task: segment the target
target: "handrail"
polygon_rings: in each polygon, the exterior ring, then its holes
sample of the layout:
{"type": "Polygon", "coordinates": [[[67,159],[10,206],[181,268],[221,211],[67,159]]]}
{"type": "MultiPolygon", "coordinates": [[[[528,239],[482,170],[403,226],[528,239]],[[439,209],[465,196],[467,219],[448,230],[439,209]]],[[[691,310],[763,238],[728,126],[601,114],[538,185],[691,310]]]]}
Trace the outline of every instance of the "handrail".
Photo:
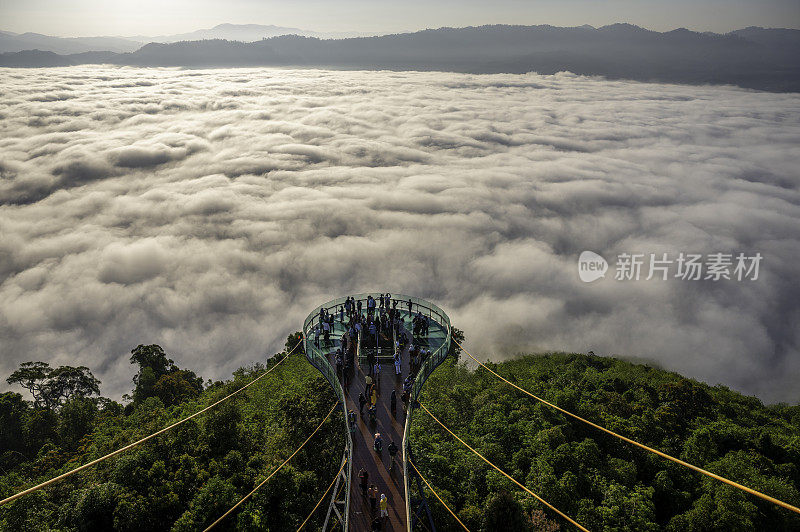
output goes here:
{"type": "Polygon", "coordinates": [[[441,321],[436,320],[446,328],[446,337],[444,342],[435,352],[430,354],[423,363],[416,376],[407,406],[407,410],[402,444],[403,456],[404,488],[405,489],[407,529],[411,532],[411,515],[410,492],[408,469],[409,458],[408,453],[408,445],[411,421],[414,410],[414,406],[425,382],[430,374],[445,360],[448,354],[451,340],[451,326],[449,318],[438,306],[422,301],[427,305],[422,308],[430,309],[429,317],[433,318],[434,312],[441,321]]]}
{"type": "MultiPolygon", "coordinates": [[[[313,327],[314,321],[318,316],[320,307],[318,307],[304,320],[303,335],[305,346],[305,353],[308,360],[323,375],[330,385],[342,406],[346,441],[347,467],[346,482],[347,492],[345,496],[344,521],[344,530],[349,530],[350,489],[352,477],[353,447],[352,436],[349,429],[347,404],[343,388],[334,369],[321,349],[316,346],[313,341],[309,341],[309,333],[313,327]]],[[[340,298],[343,303],[345,298],[340,298]]]]}

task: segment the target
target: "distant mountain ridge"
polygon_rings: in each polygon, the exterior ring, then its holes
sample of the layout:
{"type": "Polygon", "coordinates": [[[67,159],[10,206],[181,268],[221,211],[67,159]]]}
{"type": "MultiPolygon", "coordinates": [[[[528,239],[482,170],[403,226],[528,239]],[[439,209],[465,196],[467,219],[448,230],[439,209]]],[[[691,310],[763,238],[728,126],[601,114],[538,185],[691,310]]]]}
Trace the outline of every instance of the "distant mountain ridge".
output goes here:
{"type": "Polygon", "coordinates": [[[272,25],[246,24],[236,24],[224,23],[213,27],[174,35],[146,36],[142,35],[121,37],[115,36],[81,37],[59,37],[30,32],[20,34],[0,30],[0,52],[15,52],[34,49],[53,52],[63,55],[95,51],[132,52],[151,42],[165,43],[212,39],[221,39],[245,42],[251,42],[267,38],[289,34],[322,38],[341,38],[382,35],[379,33],[349,32],[322,32],[272,25]]]}
{"type": "Polygon", "coordinates": [[[523,73],[533,71],[544,74],[567,71],[585,75],[599,75],[614,79],[703,84],[729,84],[770,91],[800,91],[800,30],[746,28],[726,34],[700,33],[681,28],[666,32],[658,32],[628,24],[615,24],[598,28],[587,26],[575,27],[494,25],[477,27],[432,29],[411,33],[327,40],[309,36],[281,35],[248,43],[219,39],[146,44],[134,52],[49,55],[44,53],[0,54],[0,66],[62,66],[100,62],[136,66],[230,67],[253,66],[287,66],[355,69],[434,70],[476,73],[523,73]]]}
{"type": "Polygon", "coordinates": [[[231,40],[245,42],[251,42],[267,38],[285,35],[296,35],[323,38],[344,38],[381,35],[384,33],[350,32],[319,32],[297,28],[255,24],[234,24],[224,23],[208,29],[202,29],[186,33],[153,37],[139,37],[135,39],[145,42],[172,43],[171,42],[217,39],[231,40]]]}
{"type": "Polygon", "coordinates": [[[0,30],[0,52],[14,52],[35,49],[63,54],[71,54],[92,51],[110,51],[122,53],[135,51],[145,43],[119,37],[82,37],[70,38],[56,37],[29,32],[21,34],[17,34],[0,30]]]}

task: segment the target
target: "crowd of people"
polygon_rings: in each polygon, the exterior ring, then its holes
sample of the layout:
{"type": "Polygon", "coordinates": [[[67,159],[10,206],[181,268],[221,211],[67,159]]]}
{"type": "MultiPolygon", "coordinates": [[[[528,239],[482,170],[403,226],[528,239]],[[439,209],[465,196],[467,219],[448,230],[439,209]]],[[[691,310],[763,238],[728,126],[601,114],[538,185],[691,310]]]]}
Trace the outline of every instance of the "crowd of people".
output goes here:
{"type": "MultiPolygon", "coordinates": [[[[414,315],[414,301],[401,301],[386,293],[376,298],[370,295],[365,299],[346,298],[342,304],[320,309],[316,325],[313,332],[315,346],[321,349],[335,347],[335,339],[339,339],[340,343],[333,355],[337,373],[345,389],[349,389],[350,380],[358,367],[355,361],[358,340],[362,340],[361,353],[365,355],[364,390],[358,393],[357,401],[359,410],[358,414],[352,409],[348,410],[347,419],[350,432],[355,435],[360,420],[372,428],[372,448],[383,464],[384,437],[376,429],[377,425],[381,377],[381,366],[377,348],[382,347],[392,352],[392,361],[397,384],[402,376],[403,361],[402,354],[408,352],[409,373],[403,380],[400,388],[396,387],[391,388],[389,406],[391,416],[397,418],[397,396],[401,398],[403,413],[407,412],[415,377],[431,351],[419,345],[428,333],[430,318],[424,315],[418,306],[414,315]],[[406,332],[407,318],[411,318],[410,324],[411,336],[406,332]],[[338,322],[339,334],[334,334],[338,322]]],[[[381,493],[379,498],[377,485],[369,483],[369,472],[362,468],[358,476],[362,494],[369,505],[372,530],[380,530],[388,516],[388,497],[381,493]]],[[[389,457],[388,472],[393,473],[399,448],[392,439],[386,447],[389,457]]]]}

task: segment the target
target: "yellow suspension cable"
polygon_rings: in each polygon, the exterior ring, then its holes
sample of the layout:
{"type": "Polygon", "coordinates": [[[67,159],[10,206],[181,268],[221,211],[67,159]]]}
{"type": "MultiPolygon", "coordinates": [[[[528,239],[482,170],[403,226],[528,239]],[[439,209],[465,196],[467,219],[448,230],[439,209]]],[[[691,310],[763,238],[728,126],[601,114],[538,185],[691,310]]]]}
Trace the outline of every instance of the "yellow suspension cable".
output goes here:
{"type": "Polygon", "coordinates": [[[509,381],[489,368],[473,356],[457,341],[453,340],[467,355],[488,371],[503,381],[540,402],[612,436],[688,468],[772,503],[794,512],[800,514],[800,508],[789,504],[750,488],[713,473],[643,444],[621,435],[583,418],[564,409],[537,396],[509,381]]]}
{"type": "Polygon", "coordinates": [[[336,402],[322,421],[307,439],[282,463],[268,476],[238,502],[203,531],[207,532],[210,530],[236,509],[259,489],[268,481],[287,463],[298,453],[313,436],[317,433],[333,412],[336,406],[340,403],[336,402]]]}
{"type": "Polygon", "coordinates": [[[470,532],[469,530],[458,517],[442,499],[423,476],[413,462],[409,460],[409,464],[412,466],[419,476],[434,495],[440,502],[456,520],[463,528],[465,531],[470,532]]]}
{"type": "Polygon", "coordinates": [[[431,417],[460,442],[478,456],[484,461],[528,493],[569,522],[584,532],[589,532],[587,529],[559,510],[502,470],[497,466],[491,462],[480,453],[470,446],[454,433],[429,411],[425,405],[418,401],[420,405],[431,417]]]}
{"type": "Polygon", "coordinates": [[[333,486],[337,478],[338,478],[347,462],[346,458],[339,470],[333,478],[330,484],[322,496],[314,507],[310,513],[297,530],[297,532],[300,532],[313,515],[319,506],[325,498],[333,486]]]}
{"type": "Polygon", "coordinates": [[[34,486],[0,501],[0,506],[4,505],[33,492],[44,488],[79,472],[139,445],[182,424],[191,419],[211,409],[241,392],[264,377],[276,368],[293,353],[303,341],[302,338],[284,358],[279,361],[271,368],[249,383],[223,398],[195,413],[137,441],[58,476],[54,478],[34,486]]]}

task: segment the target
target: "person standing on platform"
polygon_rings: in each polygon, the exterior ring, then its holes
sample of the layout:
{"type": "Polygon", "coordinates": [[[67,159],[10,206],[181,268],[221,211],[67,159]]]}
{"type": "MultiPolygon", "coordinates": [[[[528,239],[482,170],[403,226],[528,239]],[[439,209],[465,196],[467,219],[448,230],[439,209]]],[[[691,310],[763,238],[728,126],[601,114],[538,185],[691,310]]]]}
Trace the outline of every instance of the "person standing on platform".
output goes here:
{"type": "Polygon", "coordinates": [[[378,496],[378,490],[376,485],[372,484],[368,491],[370,504],[371,516],[375,516],[375,511],[377,506],[378,496]]]}
{"type": "Polygon", "coordinates": [[[381,493],[380,498],[380,516],[381,520],[388,517],[388,501],[386,495],[383,493],[381,493]]]}
{"type": "Polygon", "coordinates": [[[370,375],[374,376],[374,366],[376,362],[376,357],[375,353],[371,350],[368,350],[367,358],[367,362],[369,366],[369,369],[370,375]]]}
{"type": "Polygon", "coordinates": [[[362,467],[359,472],[358,476],[359,480],[359,484],[361,488],[362,494],[365,498],[368,493],[368,485],[369,473],[362,467]]]}
{"type": "Polygon", "coordinates": [[[366,403],[367,402],[363,393],[359,393],[358,399],[360,415],[363,415],[363,408],[366,403]]]}
{"type": "Polygon", "coordinates": [[[398,450],[398,448],[393,440],[392,440],[389,445],[387,449],[390,456],[390,463],[389,470],[392,471],[394,466],[395,460],[398,450]]]}
{"type": "Polygon", "coordinates": [[[397,376],[401,375],[401,361],[399,352],[395,352],[394,357],[395,374],[397,376]]]}
{"type": "Polygon", "coordinates": [[[352,435],[356,430],[356,418],[355,414],[351,408],[348,413],[348,419],[349,429],[352,435]]]}
{"type": "Polygon", "coordinates": [[[372,406],[376,406],[377,402],[377,391],[374,386],[373,386],[371,390],[371,404],[372,406]]]}
{"type": "Polygon", "coordinates": [[[330,343],[330,323],[326,320],[323,324],[322,326],[325,345],[329,345],[330,343]]]}
{"type": "Polygon", "coordinates": [[[397,398],[396,394],[396,390],[392,390],[390,398],[390,408],[391,410],[393,415],[395,414],[396,410],[396,402],[397,398]]]}

